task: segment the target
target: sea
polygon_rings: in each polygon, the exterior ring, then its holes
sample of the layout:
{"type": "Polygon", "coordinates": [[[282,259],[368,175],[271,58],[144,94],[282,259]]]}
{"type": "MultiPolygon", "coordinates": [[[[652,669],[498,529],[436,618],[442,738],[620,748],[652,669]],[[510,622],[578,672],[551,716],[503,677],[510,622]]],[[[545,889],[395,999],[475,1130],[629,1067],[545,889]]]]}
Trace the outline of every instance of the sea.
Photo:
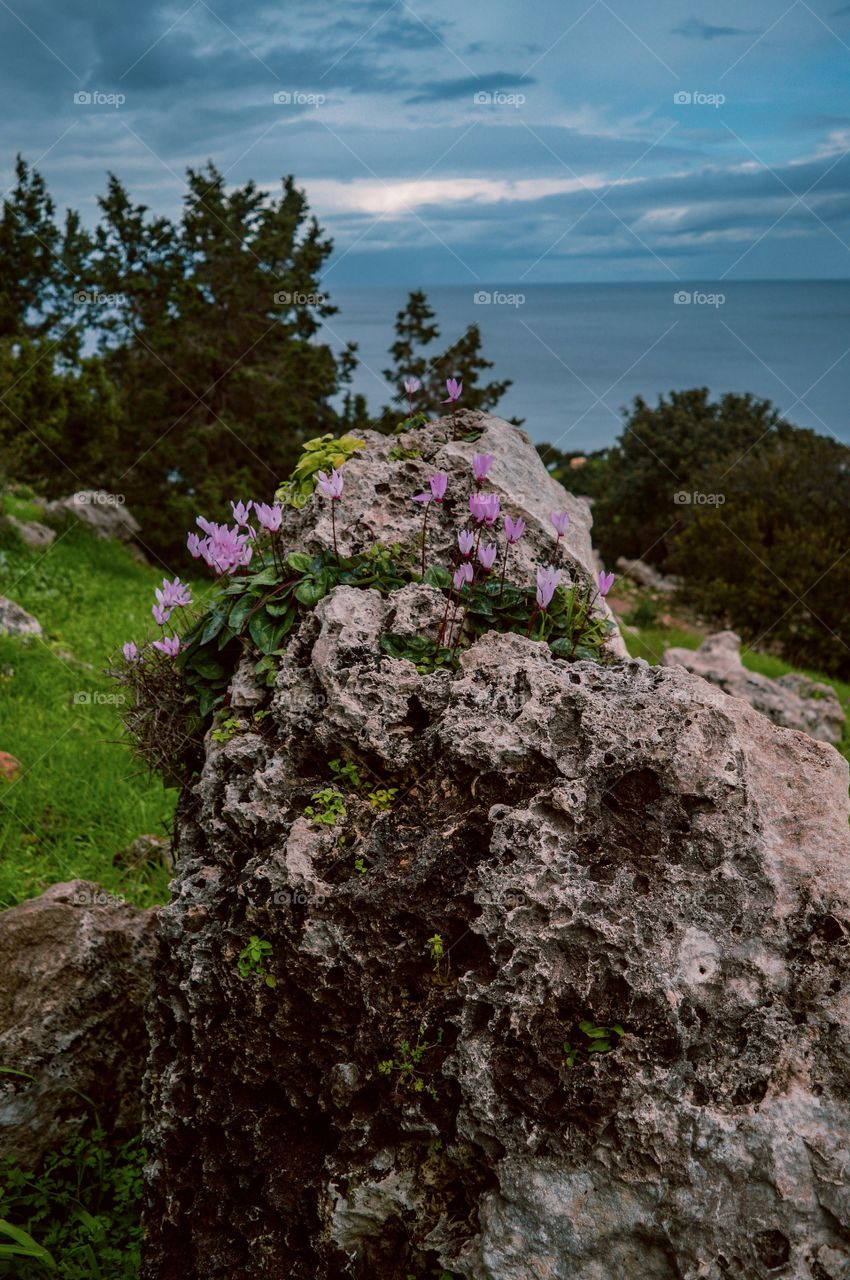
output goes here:
{"type": "MultiPolygon", "coordinates": [[[[495,364],[489,376],[514,382],[496,409],[502,416],[521,418],[535,442],[548,442],[565,451],[590,451],[611,444],[622,430],[623,412],[637,395],[652,403],[670,391],[706,386],[714,394],[749,392],[772,401],[788,421],[850,443],[850,281],[799,281],[600,284],[530,284],[423,286],[441,329],[432,354],[443,352],[473,322],[481,328],[484,355],[495,364]]],[[[395,317],[416,285],[332,286],[328,279],[327,292],[340,311],[329,320],[324,337],[338,351],[347,341],[357,341],[360,362],[352,388],[364,395],[373,413],[390,401],[382,372],[388,365],[395,317]]]]}

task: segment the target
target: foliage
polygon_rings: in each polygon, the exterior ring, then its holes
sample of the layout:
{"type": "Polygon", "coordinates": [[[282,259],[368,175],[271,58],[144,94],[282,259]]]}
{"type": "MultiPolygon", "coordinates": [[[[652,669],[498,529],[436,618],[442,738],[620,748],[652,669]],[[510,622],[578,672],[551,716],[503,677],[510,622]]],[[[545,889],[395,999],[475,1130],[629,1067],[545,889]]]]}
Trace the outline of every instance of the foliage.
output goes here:
{"type": "Polygon", "coordinates": [[[703,614],[726,621],[751,644],[776,649],[792,663],[813,667],[844,678],[850,677],[850,617],[846,606],[850,591],[850,478],[846,446],[826,436],[782,425],[732,465],[725,462],[705,471],[702,483],[724,493],[723,507],[687,507],[682,530],[667,564],[684,578],[683,597],[703,614]]]}
{"type": "Polygon", "coordinates": [[[368,793],[367,798],[370,804],[380,812],[389,812],[398,793],[398,788],[393,787],[389,788],[380,787],[373,790],[368,793]]]}
{"type": "Polygon", "coordinates": [[[340,821],[344,821],[347,815],[343,797],[340,792],[330,786],[319,790],[311,795],[312,804],[304,809],[305,814],[310,820],[319,825],[334,826],[340,821]]]}
{"type": "Polygon", "coordinates": [[[264,982],[267,987],[274,988],[277,984],[277,979],[270,973],[266,967],[265,961],[271,957],[273,952],[273,947],[271,943],[255,935],[251,935],[248,944],[239,954],[237,962],[237,971],[241,979],[251,979],[255,978],[264,982]]]}
{"type": "Polygon", "coordinates": [[[212,740],[221,744],[226,744],[243,731],[244,727],[242,721],[236,716],[229,716],[222,719],[217,726],[212,731],[210,735],[212,740]]]}
{"type": "Polygon", "coordinates": [[[625,1032],[621,1025],[613,1024],[609,1026],[597,1024],[590,1020],[583,1020],[577,1025],[585,1040],[574,1046],[569,1041],[565,1041],[563,1047],[567,1067],[572,1069],[578,1060],[583,1059],[588,1060],[591,1055],[610,1052],[614,1049],[625,1032]]]}
{"type": "Polygon", "coordinates": [[[341,468],[356,452],[365,448],[365,442],[350,435],[335,437],[330,433],[321,437],[307,441],[303,446],[302,453],[292,473],[292,477],[281,485],[275,496],[282,505],[297,508],[304,507],[315,490],[318,471],[329,473],[334,468],[341,468]]]}
{"type": "Polygon", "coordinates": [[[29,1236],[46,1257],[54,1259],[53,1269],[37,1252],[13,1258],[0,1243],[0,1275],[22,1280],[42,1280],[50,1273],[67,1280],[129,1280],[138,1274],[141,1238],[140,1213],[144,1154],[138,1137],[115,1147],[108,1144],[105,1132],[97,1124],[90,1133],[74,1135],[60,1150],[49,1154],[38,1171],[25,1170],[9,1159],[0,1160],[0,1215],[21,1232],[16,1243],[23,1248],[29,1236]]]}
{"type": "Polygon", "coordinates": [[[357,363],[353,343],[337,354],[319,338],[322,322],[336,311],[318,282],[332,245],[310,213],[305,195],[288,176],[275,196],[250,183],[233,187],[213,165],[188,171],[182,215],[172,221],[135,202],[116,176],[109,177],[94,235],[83,230],[78,213],[69,211],[61,228],[43,178],[18,158],[15,186],[6,194],[0,216],[0,469],[11,477],[38,481],[49,494],[105,486],[122,494],[144,528],[146,545],[164,556],[178,551],[184,522],[197,504],[217,508],[232,488],[257,491],[288,473],[305,438],[365,426],[365,401],[346,392],[342,412],[333,407],[357,363]]]}
{"type": "Polygon", "coordinates": [[[390,657],[409,660],[414,664],[419,674],[426,675],[445,667],[452,668],[455,664],[455,656],[452,650],[445,646],[439,646],[435,640],[429,637],[420,635],[399,635],[392,633],[385,633],[380,638],[381,647],[390,657]]]}
{"type": "Polygon", "coordinates": [[[442,935],[436,933],[427,940],[426,948],[431,959],[434,963],[434,971],[440,981],[445,982],[449,981],[451,967],[449,958],[446,952],[442,935]]]}
{"type": "MultiPolygon", "coordinates": [[[[705,479],[706,470],[719,463],[721,472],[777,430],[781,418],[770,402],[747,395],[728,394],[713,402],[706,387],[660,397],[654,408],[638,396],[626,418],[622,434],[605,459],[595,496],[594,527],[598,549],[604,561],[614,563],[617,557],[640,558],[655,564],[663,564],[669,556],[691,504],[676,501],[676,494],[715,493],[705,479]]],[[[587,493],[583,468],[568,485],[587,493]]],[[[565,483],[570,474],[558,474],[565,483]]]]}
{"type": "Polygon", "coordinates": [[[379,1074],[389,1077],[395,1076],[399,1087],[408,1088],[417,1093],[427,1092],[433,1099],[437,1099],[438,1093],[433,1083],[427,1083],[427,1078],[421,1068],[423,1060],[427,1054],[442,1043],[443,1034],[442,1029],[438,1030],[435,1041],[431,1044],[426,1040],[427,1026],[424,1022],[419,1029],[415,1044],[405,1039],[399,1042],[397,1049],[397,1056],[379,1062],[378,1067],[379,1074]]]}

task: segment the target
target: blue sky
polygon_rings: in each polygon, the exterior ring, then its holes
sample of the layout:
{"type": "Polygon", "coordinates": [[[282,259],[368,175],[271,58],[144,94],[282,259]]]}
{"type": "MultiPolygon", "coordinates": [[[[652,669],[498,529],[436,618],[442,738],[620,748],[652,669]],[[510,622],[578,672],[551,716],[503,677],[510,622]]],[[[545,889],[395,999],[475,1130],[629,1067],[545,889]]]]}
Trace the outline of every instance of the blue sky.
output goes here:
{"type": "Polygon", "coordinates": [[[91,224],[107,170],[114,170],[135,196],[162,214],[178,212],[185,168],[213,159],[234,184],[251,178],[273,189],[282,174],[293,172],[337,245],[327,283],[434,283],[848,278],[850,268],[850,3],[798,0],[716,0],[709,10],[672,0],[467,0],[358,0],[317,4],[216,0],[128,6],[102,0],[1,0],[3,175],[8,181],[17,149],[42,170],[59,205],[74,205],[91,224]]]}

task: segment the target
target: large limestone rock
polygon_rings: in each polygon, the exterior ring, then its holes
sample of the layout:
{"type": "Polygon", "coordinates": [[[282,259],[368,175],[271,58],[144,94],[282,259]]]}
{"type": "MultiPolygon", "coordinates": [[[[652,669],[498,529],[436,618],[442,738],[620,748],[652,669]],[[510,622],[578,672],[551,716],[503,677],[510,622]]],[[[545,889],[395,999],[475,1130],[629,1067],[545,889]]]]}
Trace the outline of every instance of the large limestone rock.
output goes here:
{"type": "MultiPolygon", "coordinates": [[[[449,474],[446,502],[431,507],[426,531],[428,563],[449,563],[455,548],[455,532],[467,510],[468,495],[472,491],[471,460],[474,452],[493,454],[495,460],[487,478],[487,489],[502,496],[502,512],[526,520],[526,534],[510,553],[509,577],[518,584],[533,582],[537,567],[554,562],[572,572],[576,567],[593,577],[598,570],[591,543],[592,517],[588,501],[568,493],[547,471],[528,434],[494,415],[461,410],[454,433],[450,416],[398,437],[367,431],[359,433],[367,448],[347,461],[345,495],[336,510],[338,546],[345,555],[366,550],[375,543],[419,543],[422,510],[411,501],[413,495],[427,490],[427,478],[437,470],[449,474]],[[552,510],[571,514],[567,535],[558,546],[549,517],[552,510]],[[420,452],[418,459],[394,460],[390,455],[400,446],[420,452]],[[475,431],[481,434],[474,443],[454,437],[475,431]]],[[[284,543],[311,551],[334,546],[330,504],[316,497],[302,511],[287,511],[283,527],[284,543]]],[[[624,658],[628,654],[617,628],[606,645],[611,653],[624,658]]],[[[602,600],[599,606],[610,620],[614,618],[602,600]]]]}
{"type": "Polygon", "coordinates": [[[376,1280],[404,1280],[440,1271],[478,1280],[840,1280],[850,1268],[850,858],[847,763],[829,746],[784,729],[682,668],[564,663],[522,636],[489,634],[463,655],[461,672],[421,676],[410,663],[381,656],[379,632],[422,629],[441,609],[436,591],[412,586],[393,598],[342,587],[323,600],[291,642],[261,728],[250,718],[264,692],[238,680],[246,730],[225,744],[210,742],[202,774],[183,799],[174,900],[161,913],[161,959],[150,1017],[146,1280],[376,1280]],[[310,822],[304,811],[338,755],[355,760],[367,787],[345,796],[346,817],[333,826],[310,822]],[[254,977],[240,977],[237,958],[253,934],[272,947],[254,977]],[[623,1027],[609,1052],[592,1055],[580,1022],[623,1027]],[[389,812],[368,803],[367,788],[399,788],[389,812]],[[564,1042],[579,1050],[570,1069],[564,1042]],[[447,956],[432,954],[439,934],[447,956]]]}
{"type": "Polygon", "coordinates": [[[155,911],[135,908],[89,882],[75,881],[53,886],[40,896],[0,913],[0,1064],[9,1071],[0,1076],[0,1152],[34,1168],[44,1154],[67,1138],[69,1129],[92,1117],[88,1097],[109,1130],[137,1132],[141,1122],[141,1083],[146,1047],[144,1008],[151,989],[155,911]]]}
{"type": "Polygon", "coordinates": [[[845,713],[832,687],[799,674],[793,673],[774,679],[749,671],[743,666],[740,655],[741,638],[733,631],[723,631],[708,636],[697,650],[670,648],[665,653],[662,660],[664,666],[682,666],[723,689],[727,694],[744,699],[778,725],[803,731],[820,740],[835,744],[841,740],[845,719],[845,713]]]}

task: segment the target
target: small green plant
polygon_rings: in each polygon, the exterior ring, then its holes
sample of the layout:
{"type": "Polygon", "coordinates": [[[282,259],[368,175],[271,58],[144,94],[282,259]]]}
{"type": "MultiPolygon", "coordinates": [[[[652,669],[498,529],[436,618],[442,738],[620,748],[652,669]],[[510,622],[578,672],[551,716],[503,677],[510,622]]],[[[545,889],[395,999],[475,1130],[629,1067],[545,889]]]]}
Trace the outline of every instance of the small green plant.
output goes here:
{"type": "Polygon", "coordinates": [[[392,807],[394,801],[398,793],[398,788],[378,788],[368,793],[367,798],[374,808],[381,812],[388,812],[392,807]]]}
{"type": "Polygon", "coordinates": [[[395,461],[403,461],[417,459],[421,457],[421,451],[414,447],[407,448],[399,442],[391,448],[388,454],[389,459],[395,461]]]}
{"type": "Polygon", "coordinates": [[[362,857],[357,857],[354,862],[354,867],[358,874],[363,875],[367,873],[368,869],[364,860],[362,857]]]}
{"type": "Polygon", "coordinates": [[[403,420],[399,421],[394,429],[394,434],[398,435],[413,429],[428,425],[430,419],[427,414],[421,412],[412,415],[403,420]]]}
{"type": "Polygon", "coordinates": [[[444,946],[443,938],[438,932],[427,940],[426,949],[431,959],[434,963],[434,972],[442,982],[448,981],[450,974],[450,962],[444,946]]]}
{"type": "Polygon", "coordinates": [[[609,1026],[597,1024],[590,1020],[584,1020],[578,1023],[580,1031],[589,1042],[585,1044],[571,1045],[570,1041],[565,1041],[563,1047],[567,1067],[571,1070],[583,1055],[587,1059],[591,1054],[608,1053],[614,1049],[625,1032],[621,1025],[613,1024],[609,1026]]]}
{"type": "Polygon", "coordinates": [[[278,981],[266,968],[265,961],[272,956],[273,950],[272,944],[256,935],[252,935],[247,945],[239,954],[237,964],[237,971],[241,979],[255,978],[264,982],[267,987],[272,988],[276,987],[278,981]]]}
{"type": "Polygon", "coordinates": [[[213,741],[224,744],[228,743],[241,732],[245,729],[241,720],[236,716],[229,716],[221,721],[218,726],[214,729],[210,735],[213,741]]]}
{"type": "Polygon", "coordinates": [[[387,632],[380,637],[381,648],[390,657],[409,660],[414,664],[418,673],[422,675],[429,675],[442,668],[452,668],[455,663],[455,659],[452,649],[444,646],[438,646],[435,641],[425,636],[405,636],[387,632]]]}
{"type": "Polygon", "coordinates": [[[139,1273],[141,1187],[144,1152],[138,1138],[117,1146],[108,1146],[105,1132],[96,1122],[92,1131],[76,1134],[58,1150],[48,1153],[37,1172],[21,1167],[8,1158],[0,1161],[0,1277],[22,1280],[42,1280],[53,1274],[64,1280],[130,1280],[139,1273]]]}
{"type": "Polygon", "coordinates": [[[403,1039],[398,1046],[397,1056],[377,1063],[379,1073],[389,1077],[396,1076],[399,1087],[406,1087],[417,1093],[427,1092],[434,1100],[438,1098],[437,1090],[432,1083],[427,1083],[425,1075],[420,1069],[423,1059],[427,1053],[441,1044],[443,1036],[442,1028],[439,1030],[433,1044],[426,1041],[427,1027],[424,1022],[420,1027],[415,1044],[403,1039]]]}
{"type": "Polygon", "coordinates": [[[320,825],[335,826],[338,821],[344,820],[347,815],[343,797],[339,791],[332,787],[326,787],[312,794],[311,799],[313,803],[305,808],[305,815],[312,821],[320,825]]]}
{"type": "Polygon", "coordinates": [[[329,472],[343,466],[352,455],[366,447],[365,442],[348,434],[337,438],[329,433],[306,442],[290,479],[282,484],[275,495],[281,505],[301,508],[305,506],[315,490],[319,471],[329,472]]]}
{"type": "Polygon", "coordinates": [[[329,769],[339,783],[346,783],[354,790],[359,790],[363,784],[356,766],[353,762],[348,761],[344,763],[340,758],[329,761],[329,769]]]}

